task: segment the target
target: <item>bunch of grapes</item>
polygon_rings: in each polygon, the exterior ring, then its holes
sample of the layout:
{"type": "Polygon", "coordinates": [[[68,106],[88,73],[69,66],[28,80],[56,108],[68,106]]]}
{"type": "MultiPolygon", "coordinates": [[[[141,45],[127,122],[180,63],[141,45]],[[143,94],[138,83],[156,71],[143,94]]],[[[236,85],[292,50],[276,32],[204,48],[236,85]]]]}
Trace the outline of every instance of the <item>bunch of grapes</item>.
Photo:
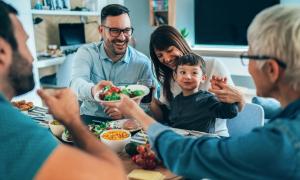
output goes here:
{"type": "Polygon", "coordinates": [[[141,145],[137,146],[137,148],[138,154],[137,154],[133,156],[132,157],[133,162],[137,163],[136,164],[144,169],[155,169],[158,163],[157,159],[156,158],[155,153],[150,149],[150,145],[148,144],[144,145],[141,145]]]}

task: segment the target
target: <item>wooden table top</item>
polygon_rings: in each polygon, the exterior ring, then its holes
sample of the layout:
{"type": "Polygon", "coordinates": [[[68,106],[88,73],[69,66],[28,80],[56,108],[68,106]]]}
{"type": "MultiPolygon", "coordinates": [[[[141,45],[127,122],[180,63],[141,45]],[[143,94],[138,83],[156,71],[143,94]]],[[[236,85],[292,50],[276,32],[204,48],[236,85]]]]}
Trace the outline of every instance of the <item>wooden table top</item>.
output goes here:
{"type": "MultiPolygon", "coordinates": [[[[120,153],[119,156],[121,159],[123,163],[126,173],[129,174],[132,170],[137,169],[141,169],[141,167],[140,167],[134,163],[131,159],[129,155],[124,152],[122,153],[120,153]]],[[[171,172],[161,165],[158,166],[158,167],[151,171],[157,171],[161,173],[165,176],[165,180],[178,180],[183,179],[182,177],[172,174],[171,172]]]]}

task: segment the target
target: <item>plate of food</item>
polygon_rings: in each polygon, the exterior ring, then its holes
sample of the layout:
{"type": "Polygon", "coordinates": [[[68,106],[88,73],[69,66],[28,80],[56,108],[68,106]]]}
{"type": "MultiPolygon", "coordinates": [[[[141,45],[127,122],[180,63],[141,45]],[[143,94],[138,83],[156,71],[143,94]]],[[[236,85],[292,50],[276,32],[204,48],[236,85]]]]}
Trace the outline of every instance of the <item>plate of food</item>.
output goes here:
{"type": "Polygon", "coordinates": [[[101,122],[99,123],[95,124],[97,123],[88,124],[88,127],[89,131],[99,139],[100,139],[100,135],[103,131],[107,130],[112,129],[110,122],[101,122]]]}
{"type": "Polygon", "coordinates": [[[95,95],[94,99],[98,102],[117,102],[121,99],[120,95],[123,94],[127,95],[128,96],[132,99],[134,100],[141,99],[145,96],[149,94],[150,91],[149,88],[143,85],[129,85],[125,86],[118,86],[120,87],[114,86],[105,86],[102,90],[97,92],[95,95]]]}
{"type": "Polygon", "coordinates": [[[64,142],[72,143],[73,141],[73,139],[70,133],[66,128],[64,131],[65,132],[63,132],[61,137],[64,142]]]}
{"type": "Polygon", "coordinates": [[[11,102],[13,106],[14,106],[22,111],[26,111],[30,110],[34,108],[33,102],[28,101],[28,102],[24,100],[19,101],[11,102]]]}
{"type": "Polygon", "coordinates": [[[141,130],[142,128],[141,124],[136,120],[132,119],[122,119],[120,120],[111,121],[110,124],[111,124],[110,126],[115,129],[124,129],[129,131],[130,132],[135,132],[141,130]]]}

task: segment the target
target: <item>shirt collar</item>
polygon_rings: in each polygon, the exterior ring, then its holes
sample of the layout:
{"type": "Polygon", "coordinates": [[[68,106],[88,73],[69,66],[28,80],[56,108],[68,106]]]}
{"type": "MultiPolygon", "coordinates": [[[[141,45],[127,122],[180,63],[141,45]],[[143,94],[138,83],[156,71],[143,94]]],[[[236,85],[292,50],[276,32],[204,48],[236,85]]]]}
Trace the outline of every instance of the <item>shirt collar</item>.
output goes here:
{"type": "Polygon", "coordinates": [[[279,114],[270,120],[273,120],[279,118],[293,117],[294,116],[298,114],[298,111],[300,111],[300,99],[299,99],[297,100],[296,100],[286,106],[286,108],[285,108],[279,113],[277,113],[279,114]]]}
{"type": "MultiPolygon", "coordinates": [[[[102,41],[100,45],[100,57],[103,59],[107,60],[112,61],[108,56],[104,48],[104,42],[102,41]]],[[[130,59],[130,55],[129,51],[130,51],[129,49],[131,48],[127,47],[125,55],[118,61],[122,62],[129,63],[130,59]]]]}

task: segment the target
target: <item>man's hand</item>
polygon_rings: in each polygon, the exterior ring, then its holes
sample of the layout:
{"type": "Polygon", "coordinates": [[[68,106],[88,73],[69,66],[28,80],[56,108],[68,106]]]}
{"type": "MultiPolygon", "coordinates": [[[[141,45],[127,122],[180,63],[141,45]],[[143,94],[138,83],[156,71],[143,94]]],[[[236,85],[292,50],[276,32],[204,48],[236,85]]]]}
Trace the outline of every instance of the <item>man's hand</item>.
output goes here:
{"type": "Polygon", "coordinates": [[[147,130],[150,125],[156,121],[153,119],[144,112],[143,109],[140,108],[139,105],[127,96],[123,94],[121,94],[121,100],[117,102],[102,102],[101,104],[107,107],[112,108],[116,108],[125,116],[133,118],[141,122],[142,125],[145,130],[147,130]]]}
{"type": "Polygon", "coordinates": [[[80,114],[78,101],[76,96],[72,91],[71,89],[67,88],[66,89],[54,90],[53,89],[39,90],[37,92],[38,94],[49,108],[49,112],[54,115],[54,118],[58,120],[63,124],[67,126],[69,126],[72,122],[73,121],[80,121],[80,114]]]}
{"type": "Polygon", "coordinates": [[[143,111],[136,102],[135,102],[126,95],[122,94],[121,95],[121,100],[117,102],[102,102],[101,105],[105,106],[107,108],[112,109],[116,109],[121,113],[126,116],[133,117],[137,111],[141,110],[143,111]]]}
{"type": "Polygon", "coordinates": [[[105,113],[113,119],[122,119],[123,117],[122,113],[116,108],[110,107],[106,107],[104,110],[105,113]]]}
{"type": "Polygon", "coordinates": [[[95,96],[95,94],[106,86],[111,85],[109,86],[113,86],[113,83],[111,81],[107,81],[103,80],[99,82],[99,83],[92,87],[92,88],[91,92],[93,97],[95,96]]]}

